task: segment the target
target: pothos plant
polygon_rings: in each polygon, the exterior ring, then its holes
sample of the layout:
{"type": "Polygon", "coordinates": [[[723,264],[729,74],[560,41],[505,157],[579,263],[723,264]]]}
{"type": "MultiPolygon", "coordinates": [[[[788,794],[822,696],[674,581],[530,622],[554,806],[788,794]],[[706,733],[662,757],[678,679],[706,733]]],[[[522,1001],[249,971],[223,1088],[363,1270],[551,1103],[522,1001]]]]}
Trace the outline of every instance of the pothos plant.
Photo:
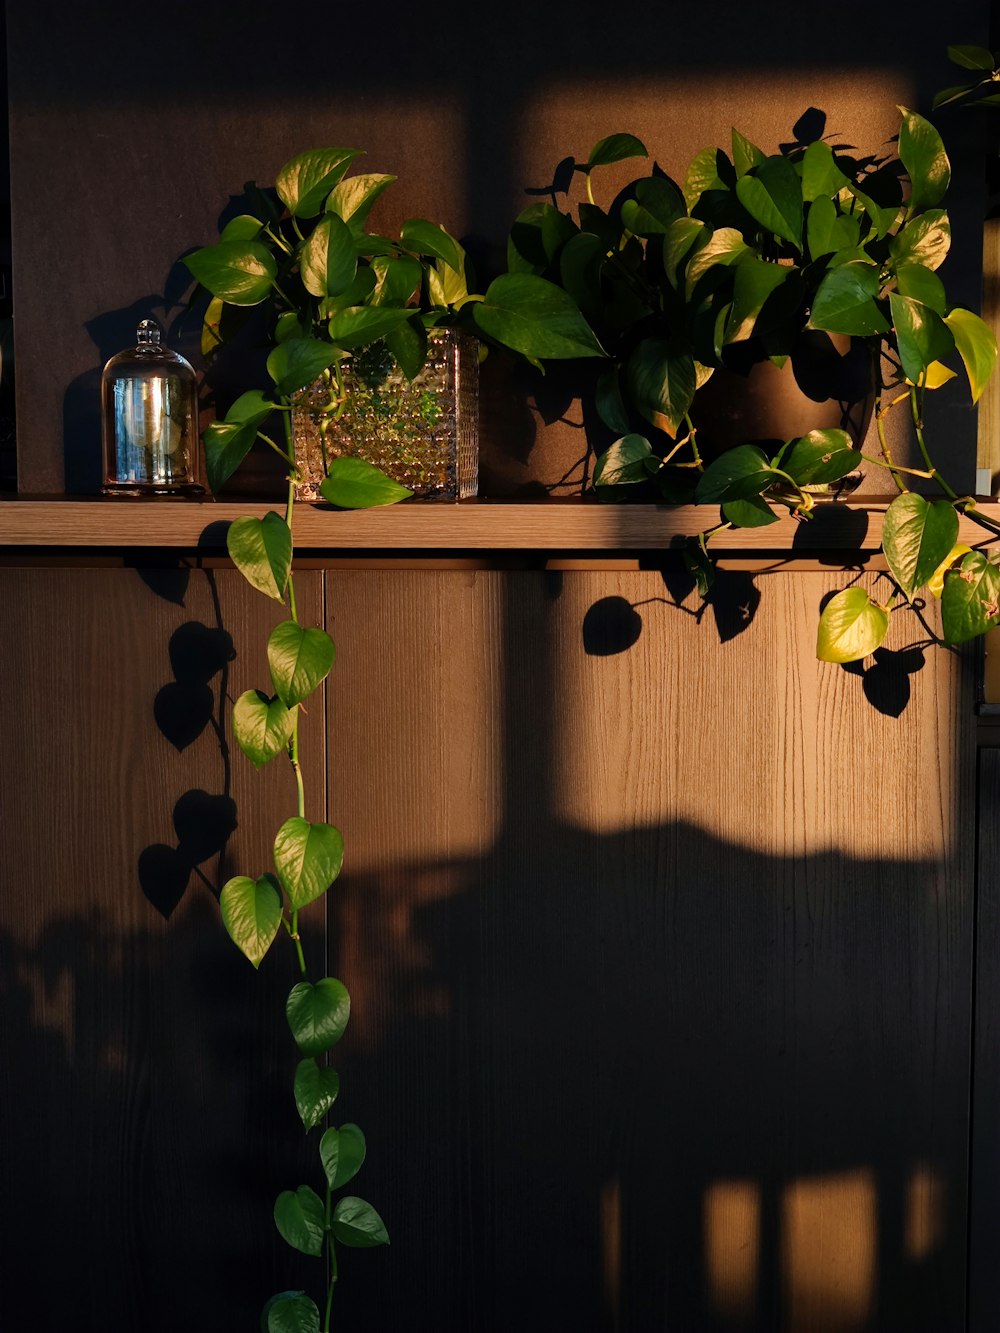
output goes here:
{"type": "MultiPolygon", "coordinates": [[[[649,154],[641,141],[627,132],[604,137],[572,171],[583,176],[586,196],[575,212],[552,203],[534,203],[520,214],[509,233],[508,264],[511,272],[545,277],[572,297],[593,332],[598,367],[593,401],[602,425],[616,438],[597,458],[592,484],[602,499],[651,498],[721,507],[720,521],[691,536],[684,556],[704,595],[712,584],[709,541],[723,529],[771,525],[785,508],[799,519],[809,519],[818,496],[857,469],[862,457],[846,429],[816,429],[769,452],[749,441],[707,457],[699,442],[698,395],[720,367],[746,371],[761,360],[783,366],[808,332],[842,336],[865,350],[879,446],[868,464],[888,469],[899,492],[885,517],[883,548],[893,579],[907,602],[926,587],[941,592],[945,642],[961,643],[1000,622],[1000,558],[958,546],[959,512],[996,527],[970,497],[956,494],[932,457],[924,429],[924,397],[956,376],[950,361],[961,366],[975,404],[996,364],[996,340],[980,316],[950,300],[938,271],[950,249],[950,224],[942,203],[950,182],[950,164],[937,129],[917,113],[902,107],[897,157],[858,159],[820,137],[768,155],[734,129],[731,155],[715,147],[697,153],[680,184],[656,166],[621,190],[606,208],[595,201],[594,176],[602,167],[649,154]],[[896,409],[910,413],[923,467],[907,468],[894,459],[885,420],[896,409]],[[928,498],[913,485],[935,488],[940,498],[928,498]]],[[[860,588],[835,595],[821,614],[816,651],[822,660],[846,662],[867,656],[883,642],[893,601],[878,605],[860,588]]]]}
{"type": "MultiPolygon", "coordinates": [[[[334,643],[322,628],[300,623],[292,576],[294,499],[299,480],[291,418],[296,395],[322,377],[328,389],[327,418],[342,412],[346,392],[341,369],[346,356],[378,344],[412,380],[425,362],[428,330],[440,324],[472,325],[471,307],[489,308],[484,327],[475,329],[485,342],[508,346],[506,333],[530,322],[539,353],[548,359],[580,355],[591,343],[590,331],[569,296],[542,278],[510,288],[503,274],[484,296],[470,292],[468,260],[461,244],[441,226],[421,218],[405,222],[396,241],[367,229],[371,207],[395,178],[386,174],[347,174],[360,150],[332,148],[299,153],[278,172],[274,189],[244,188],[256,210],[226,222],[217,241],[192,252],[184,261],[197,281],[193,302],[208,294],[202,347],[208,356],[229,342],[245,313],[261,306],[269,385],[246,390],[204,434],[209,487],[218,493],[258,438],[278,454],[288,472],[286,511],[236,519],[227,531],[228,554],[254,589],[286,606],[289,615],[272,630],[267,643],[270,689],[245,691],[232,705],[232,731],[243,753],[259,768],[284,754],[294,777],[297,806],[275,833],[272,865],[257,876],[237,875],[222,886],[221,917],[230,936],[256,969],[280,934],[289,937],[300,974],[285,1003],[287,1019],[300,1056],[294,1075],[294,1101],[306,1132],[318,1131],[317,1182],[282,1191],[274,1206],[274,1222],[288,1245],[323,1262],[324,1292],[319,1303],[303,1291],[283,1291],[266,1303],[260,1323],[266,1333],[329,1333],[334,1290],[339,1277],[338,1246],[371,1247],[388,1243],[386,1227],[372,1204],[342,1192],[365,1160],[365,1138],[358,1125],[325,1126],[341,1085],[328,1055],[344,1034],[350,1011],[350,997],[341,980],[309,974],[300,929],[300,913],[325,895],[342,870],[343,838],[334,826],[309,818],[299,752],[299,720],[302,706],[326,678],[334,662],[334,643]],[[263,428],[274,418],[282,424],[280,441],[263,428]]],[[[365,508],[407,500],[413,493],[360,458],[326,458],[320,493],[337,509],[365,508]]]]}
{"type": "MultiPolygon", "coordinates": [[[[261,306],[268,385],[247,390],[205,432],[206,470],[211,491],[218,493],[259,437],[291,467],[296,466],[291,432],[283,444],[263,430],[275,411],[289,415],[298,393],[322,380],[326,401],[309,406],[320,414],[321,439],[331,418],[342,414],[347,395],[342,370],[346,358],[376,346],[412,380],[426,362],[428,331],[438,326],[463,328],[479,337],[484,355],[491,344],[519,353],[522,328],[531,328],[531,361],[586,356],[594,348],[593,335],[572,299],[556,285],[535,277],[525,284],[501,274],[483,295],[474,291],[475,278],[464,246],[440,224],[419,217],[404,222],[395,240],[368,228],[372,207],[397,177],[381,173],[348,174],[362,150],[328,147],[298,154],[278,171],[273,189],[248,182],[243,191],[256,209],[226,222],[217,241],[193,251],[183,261],[199,283],[192,299],[208,293],[202,350],[209,359],[238,334],[244,316],[261,306]]],[[[343,501],[336,484],[324,479],[319,490],[335,506],[343,501]]],[[[342,480],[351,474],[338,463],[342,480]]]]}

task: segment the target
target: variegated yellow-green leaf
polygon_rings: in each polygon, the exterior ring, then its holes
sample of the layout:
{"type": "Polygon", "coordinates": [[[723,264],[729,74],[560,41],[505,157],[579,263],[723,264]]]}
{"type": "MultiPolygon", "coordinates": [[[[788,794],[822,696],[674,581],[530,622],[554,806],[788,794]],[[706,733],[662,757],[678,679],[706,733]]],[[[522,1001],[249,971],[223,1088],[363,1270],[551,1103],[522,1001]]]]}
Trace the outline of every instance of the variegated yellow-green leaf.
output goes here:
{"type": "Polygon", "coordinates": [[[234,703],[232,713],[233,733],[242,751],[258,769],[286,749],[292,735],[295,719],[295,711],[287,707],[279,697],[270,698],[261,691],[251,690],[243,693],[234,703]]]}
{"type": "Polygon", "coordinates": [[[946,500],[929,501],[919,494],[908,492],[896,497],[889,506],[885,515],[882,544],[892,575],[907,598],[912,601],[914,595],[934,574],[953,547],[958,537],[959,521],[955,507],[946,500]]]}
{"type": "Polygon", "coordinates": [[[256,880],[243,876],[232,877],[223,887],[220,896],[220,905],[223,922],[230,938],[257,969],[281,926],[282,902],[280,892],[273,876],[266,874],[256,880]]]}
{"type": "Polygon", "coordinates": [[[862,659],[875,651],[884,641],[889,625],[889,612],[883,607],[872,602],[866,590],[859,588],[850,588],[834,595],[824,608],[819,619],[816,655],[819,660],[834,663],[844,663],[862,659]]]}
{"type": "Polygon", "coordinates": [[[928,590],[937,598],[942,598],[945,574],[961,557],[970,552],[971,548],[964,543],[956,543],[927,583],[928,590]]]}

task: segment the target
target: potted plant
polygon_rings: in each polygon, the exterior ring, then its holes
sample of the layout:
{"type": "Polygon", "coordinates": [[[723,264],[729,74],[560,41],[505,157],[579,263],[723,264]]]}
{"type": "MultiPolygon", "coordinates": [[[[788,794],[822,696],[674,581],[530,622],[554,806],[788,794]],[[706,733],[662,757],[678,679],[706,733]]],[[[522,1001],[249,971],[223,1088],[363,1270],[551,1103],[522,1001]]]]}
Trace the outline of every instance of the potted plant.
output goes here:
{"type": "MultiPolygon", "coordinates": [[[[711,584],[708,540],[721,529],[775,523],[780,507],[807,519],[820,492],[855,472],[860,460],[858,422],[823,423],[770,444],[728,439],[705,451],[699,410],[719,376],[739,377],[786,366],[818,339],[841,339],[827,354],[841,378],[848,356],[863,420],[869,394],[881,452],[868,462],[888,469],[900,493],[886,514],[884,552],[905,600],[943,579],[944,638],[952,644],[976,636],[1000,621],[1000,571],[991,556],[956,549],[959,509],[992,526],[970,498],[956,495],[932,459],[923,428],[923,399],[962,370],[976,403],[996,363],[996,340],[977,314],[950,301],[938,270],[948,254],[951,227],[942,204],[950,181],[950,165],[939,134],[925,118],[902,107],[897,157],[854,159],[818,137],[769,155],[734,129],[730,154],[711,147],[695,155],[681,184],[656,167],[622,189],[606,207],[595,201],[594,176],[607,165],[649,155],[641,140],[626,132],[603,138],[573,171],[583,176],[586,197],[575,214],[553,202],[532,204],[511,227],[507,256],[511,273],[543,277],[572,296],[606,356],[591,384],[594,407],[611,441],[596,460],[593,486],[603,499],[650,498],[722,507],[719,523],[691,537],[685,556],[703,591],[711,584]],[[909,470],[894,459],[884,423],[894,409],[910,412],[924,467],[909,470]],[[928,500],[911,488],[914,481],[937,488],[940,500],[928,500]]],[[[893,601],[878,606],[859,588],[834,597],[821,616],[817,650],[823,660],[847,661],[866,656],[883,642],[893,601]]],[[[476,316],[485,329],[492,326],[489,308],[476,316]]],[[[837,402],[839,394],[811,394],[837,402]]],[[[520,350],[532,352],[529,335],[520,350]]]]}
{"type": "MultiPolygon", "coordinates": [[[[484,298],[472,290],[473,278],[466,250],[443,226],[425,219],[406,220],[395,240],[368,229],[369,216],[377,200],[396,178],[383,173],[351,173],[360,149],[327,148],[299,153],[278,171],[273,189],[262,190],[253,181],[244,188],[256,209],[226,222],[216,242],[196,249],[183,260],[209,298],[205,312],[203,350],[209,358],[234,339],[244,314],[257,307],[270,384],[245,391],[205,433],[206,472],[211,490],[218,493],[259,436],[303,482],[304,461],[296,452],[292,415],[304,397],[318,424],[324,466],[326,434],[353,404],[345,369],[352,358],[364,358],[360,379],[383,378],[395,367],[407,381],[415,380],[427,363],[429,342],[445,330],[475,338],[486,351],[491,342],[516,349],[516,333],[525,322],[532,326],[532,360],[601,354],[572,299],[556,285],[534,278],[516,293],[516,308],[505,307],[502,282],[486,328],[471,313],[484,298]],[[277,441],[265,428],[276,411],[284,416],[283,440],[277,441]]],[[[334,505],[355,502],[341,483],[356,474],[339,461],[332,478],[320,475],[315,488],[334,505]]]]}

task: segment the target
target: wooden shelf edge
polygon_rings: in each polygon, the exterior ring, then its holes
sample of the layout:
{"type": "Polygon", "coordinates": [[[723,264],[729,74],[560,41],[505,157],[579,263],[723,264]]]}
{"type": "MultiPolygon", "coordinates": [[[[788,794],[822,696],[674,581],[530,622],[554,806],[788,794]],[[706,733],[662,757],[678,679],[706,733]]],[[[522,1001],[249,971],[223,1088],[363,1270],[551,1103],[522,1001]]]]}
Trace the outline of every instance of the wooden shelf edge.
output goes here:
{"type": "MultiPolygon", "coordinates": [[[[716,507],[629,504],[613,505],[587,499],[534,501],[478,500],[453,503],[411,501],[373,510],[337,511],[329,507],[299,504],[295,519],[296,545],[299,552],[374,551],[647,551],[679,549],[685,539],[718,521],[716,507]]],[[[224,551],[227,527],[235,518],[281,510],[281,503],[216,501],[13,497],[0,501],[0,548],[109,550],[169,548],[208,553],[224,551]]],[[[777,522],[760,528],[728,530],[712,538],[712,552],[815,556],[818,552],[865,557],[879,551],[886,500],[867,501],[820,503],[810,521],[795,520],[779,508],[777,522]]],[[[993,540],[989,532],[963,515],[960,522],[960,540],[977,547],[993,540]]],[[[1000,504],[985,500],[979,507],[1000,524],[1000,504]]]]}

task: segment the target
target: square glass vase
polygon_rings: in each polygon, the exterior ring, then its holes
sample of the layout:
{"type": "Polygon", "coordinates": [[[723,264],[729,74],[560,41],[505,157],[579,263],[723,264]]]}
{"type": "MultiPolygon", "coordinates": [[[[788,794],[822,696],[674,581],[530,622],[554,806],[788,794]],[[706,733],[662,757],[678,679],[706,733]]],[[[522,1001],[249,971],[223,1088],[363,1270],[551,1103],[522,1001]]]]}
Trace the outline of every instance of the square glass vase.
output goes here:
{"type": "Polygon", "coordinates": [[[296,466],[300,475],[295,496],[306,501],[322,500],[319,488],[328,462],[340,456],[357,457],[375,465],[420,498],[454,500],[476,497],[478,484],[479,356],[476,338],[448,327],[429,330],[426,365],[409,381],[382,342],[374,344],[340,363],[347,397],[339,417],[321,410],[330,398],[330,387],[322,377],[293,398],[293,433],[296,466]]]}

